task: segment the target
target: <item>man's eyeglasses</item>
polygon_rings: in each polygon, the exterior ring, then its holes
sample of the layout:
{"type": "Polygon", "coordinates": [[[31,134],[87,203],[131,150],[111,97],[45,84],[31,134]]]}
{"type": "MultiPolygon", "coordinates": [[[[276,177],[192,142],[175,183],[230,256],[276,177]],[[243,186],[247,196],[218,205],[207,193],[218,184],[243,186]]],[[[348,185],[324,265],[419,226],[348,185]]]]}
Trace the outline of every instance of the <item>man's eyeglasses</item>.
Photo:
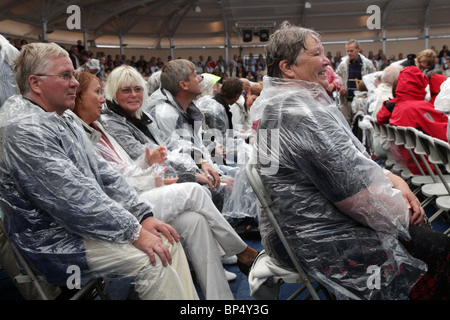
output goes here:
{"type": "Polygon", "coordinates": [[[131,94],[133,92],[137,94],[141,94],[143,92],[143,88],[139,86],[132,88],[128,88],[120,89],[120,91],[124,94],[131,94]]]}
{"type": "Polygon", "coordinates": [[[70,81],[75,75],[75,74],[76,73],[67,71],[61,74],[52,74],[54,75],[48,74],[38,74],[35,76],[41,76],[39,77],[46,76],[56,76],[61,78],[66,81],[70,81]]]}

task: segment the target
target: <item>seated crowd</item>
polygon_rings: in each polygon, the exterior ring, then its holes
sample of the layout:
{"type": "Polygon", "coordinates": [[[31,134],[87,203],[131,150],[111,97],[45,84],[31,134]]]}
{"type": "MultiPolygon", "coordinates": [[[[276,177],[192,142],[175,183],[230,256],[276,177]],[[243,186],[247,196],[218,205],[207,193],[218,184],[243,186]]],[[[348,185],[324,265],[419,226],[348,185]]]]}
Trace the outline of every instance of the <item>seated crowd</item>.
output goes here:
{"type": "MultiPolygon", "coordinates": [[[[233,57],[230,61],[200,56],[196,63],[191,59],[138,58],[116,55],[114,59],[100,52],[95,57],[79,43],[66,50],[53,43],[27,43],[14,52],[12,91],[6,92],[0,109],[1,195],[0,210],[9,238],[52,287],[60,287],[66,284],[68,265],[78,265],[83,277],[132,278],[134,286],[128,297],[140,299],[199,299],[191,274],[191,265],[204,299],[234,300],[228,282],[236,276],[223,269],[224,260],[232,259],[247,276],[259,252],[242,240],[253,232],[257,233],[269,255],[285,268],[293,267],[254,199],[236,191],[244,182],[242,168],[258,154],[257,168],[262,172],[270,161],[263,161],[258,151],[274,142],[261,136],[261,129],[280,129],[278,172],[264,176],[265,184],[276,201],[281,226],[290,236],[296,253],[308,271],[339,299],[445,299],[449,297],[448,268],[449,241],[426,226],[423,208],[402,179],[382,169],[373,159],[382,159],[395,147],[375,134],[367,120],[417,128],[447,142],[448,116],[433,107],[441,84],[446,80],[444,59],[434,50],[426,50],[405,59],[385,59],[384,53],[363,57],[356,39],[346,43],[346,57],[325,55],[317,33],[285,23],[269,42],[266,56],[233,57]],[[393,269],[394,275],[386,271],[382,289],[375,292],[359,287],[367,278],[365,266],[370,263],[393,269]],[[355,83],[352,54],[370,65],[355,83]],[[420,254],[429,243],[425,237],[434,241],[436,246],[427,257],[420,254]],[[292,43],[278,43],[280,34],[285,32],[292,43]],[[331,176],[329,168],[340,168],[338,177],[331,176]],[[419,291],[431,286],[428,277],[433,279],[432,293],[419,291]],[[331,182],[338,178],[345,182],[338,188],[331,182]],[[347,274],[338,280],[337,274],[345,269],[347,274]]],[[[413,173],[414,164],[403,151],[404,160],[413,173]]]]}

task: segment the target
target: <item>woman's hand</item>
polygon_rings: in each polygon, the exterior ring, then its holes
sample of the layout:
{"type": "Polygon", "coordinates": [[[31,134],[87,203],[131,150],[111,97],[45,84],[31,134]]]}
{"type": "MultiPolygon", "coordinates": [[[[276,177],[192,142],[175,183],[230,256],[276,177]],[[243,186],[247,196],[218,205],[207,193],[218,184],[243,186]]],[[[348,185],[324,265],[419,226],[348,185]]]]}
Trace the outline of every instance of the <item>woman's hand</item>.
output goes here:
{"type": "Polygon", "coordinates": [[[206,175],[207,179],[211,181],[213,187],[217,189],[220,187],[220,177],[218,173],[209,163],[205,162],[204,161],[201,165],[201,168],[205,175],[206,175]]]}
{"type": "Polygon", "coordinates": [[[400,190],[407,206],[410,211],[410,223],[414,225],[420,225],[424,222],[426,217],[425,212],[418,199],[411,190],[406,182],[400,177],[391,173],[387,174],[387,176],[391,181],[393,185],[393,188],[400,190]]]}
{"type": "Polygon", "coordinates": [[[145,148],[145,157],[146,161],[148,164],[150,166],[154,164],[161,164],[165,161],[167,160],[166,148],[163,146],[159,146],[153,150],[151,152],[149,147],[147,145],[145,148]]]}
{"type": "Polygon", "coordinates": [[[196,173],[196,182],[202,185],[208,185],[210,190],[212,191],[213,189],[213,185],[212,178],[211,180],[208,176],[204,175],[206,174],[196,173]]]}
{"type": "Polygon", "coordinates": [[[163,171],[155,174],[155,185],[156,187],[160,187],[164,185],[169,185],[174,183],[178,181],[179,178],[178,177],[174,177],[172,176],[168,178],[165,178],[163,177],[168,168],[165,166],[163,169],[163,171]]]}

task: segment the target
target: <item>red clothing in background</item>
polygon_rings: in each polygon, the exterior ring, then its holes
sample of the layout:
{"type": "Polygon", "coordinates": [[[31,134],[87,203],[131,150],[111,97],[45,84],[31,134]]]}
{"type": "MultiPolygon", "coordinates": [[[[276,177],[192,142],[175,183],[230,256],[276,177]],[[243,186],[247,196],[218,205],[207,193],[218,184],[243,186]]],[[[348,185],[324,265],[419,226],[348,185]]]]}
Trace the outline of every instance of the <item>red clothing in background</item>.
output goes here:
{"type": "MultiPolygon", "coordinates": [[[[381,110],[377,115],[377,121],[381,124],[387,123],[387,119],[393,125],[407,127],[413,127],[431,136],[442,140],[447,141],[446,133],[448,119],[446,115],[435,109],[433,104],[425,100],[426,92],[425,88],[428,86],[428,79],[416,66],[411,66],[403,69],[399,75],[395,92],[396,97],[385,102],[381,110]]],[[[409,154],[403,146],[399,146],[399,151],[404,159],[408,167],[413,174],[421,174],[409,154]]]]}

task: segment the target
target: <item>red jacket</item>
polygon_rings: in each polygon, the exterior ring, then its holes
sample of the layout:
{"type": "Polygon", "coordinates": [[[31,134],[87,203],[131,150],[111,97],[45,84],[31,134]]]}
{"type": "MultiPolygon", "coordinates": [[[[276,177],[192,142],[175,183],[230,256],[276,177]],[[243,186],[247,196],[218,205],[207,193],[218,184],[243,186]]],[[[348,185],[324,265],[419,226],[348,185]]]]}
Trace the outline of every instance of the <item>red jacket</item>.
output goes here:
{"type": "Polygon", "coordinates": [[[431,94],[430,103],[432,103],[434,106],[434,102],[436,98],[440,91],[440,87],[443,82],[448,78],[443,75],[439,74],[435,74],[431,76],[429,84],[430,88],[430,96],[431,94]]]}
{"type": "MultiPolygon", "coordinates": [[[[380,124],[388,119],[389,123],[393,125],[407,127],[413,127],[422,131],[431,136],[447,141],[446,131],[448,119],[446,115],[435,109],[433,104],[425,100],[426,92],[425,88],[428,86],[428,79],[416,66],[411,66],[403,69],[399,75],[395,92],[396,97],[385,102],[382,108],[377,115],[377,119],[380,124]]],[[[415,165],[408,152],[401,146],[399,150],[405,160],[408,167],[413,174],[421,174],[415,165]]]]}

